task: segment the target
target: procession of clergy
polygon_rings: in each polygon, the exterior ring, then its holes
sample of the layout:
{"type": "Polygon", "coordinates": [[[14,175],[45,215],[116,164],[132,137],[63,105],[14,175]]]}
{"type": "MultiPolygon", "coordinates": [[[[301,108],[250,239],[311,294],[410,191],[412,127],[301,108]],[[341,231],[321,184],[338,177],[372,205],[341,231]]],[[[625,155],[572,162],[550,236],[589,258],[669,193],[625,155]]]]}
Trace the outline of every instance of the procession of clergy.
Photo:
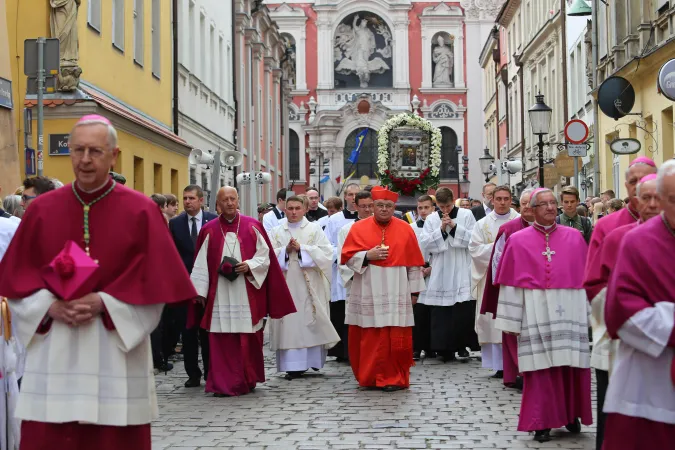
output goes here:
{"type": "MultiPolygon", "coordinates": [[[[118,155],[116,131],[106,117],[85,115],[71,131],[69,144],[76,182],[33,199],[0,265],[0,295],[8,297],[16,339],[26,347],[26,364],[18,400],[6,397],[22,428],[20,449],[151,449],[150,423],[158,414],[149,339],[165,307],[187,307],[187,330],[197,327],[208,332],[201,343],[209,358],[205,368],[206,390],[219,397],[246,395],[264,380],[263,330],[268,319],[278,369],[291,381],[324,366],[328,354],[350,364],[359,386],[392,392],[409,387],[413,359],[437,357],[450,362],[480,348],[483,367],[493,369],[506,386],[523,389],[518,430],[533,433],[538,442],[552,439],[551,429],[566,427],[573,434],[592,423],[590,367],[596,368],[598,390],[598,449],[672,449],[675,438],[675,278],[667,257],[675,252],[675,160],[658,169],[650,158],[634,158],[625,175],[630,205],[598,221],[587,245],[579,217],[558,213],[558,200],[550,189],[525,190],[520,197],[521,214],[513,210],[510,188],[488,184],[483,189],[484,204],[471,210],[455,207],[452,190],[444,188],[418,198],[416,222],[410,224],[395,215],[398,195],[380,186],[364,190],[354,183],[344,187],[344,210],[329,215],[303,196],[277,195],[277,206],[260,221],[240,214],[237,189],[225,186],[217,192],[218,217],[199,211],[172,219],[172,233],[184,233],[195,260],[182,261],[164,219],[152,201],[114,181],[108,174],[118,155]],[[72,250],[72,243],[97,266],[95,284],[80,298],[59,299],[43,274],[49,265],[67,284],[79,280],[86,269],[72,250]],[[591,353],[588,328],[592,323],[594,340],[591,353]]],[[[579,194],[567,188],[564,196],[579,194]]]]}

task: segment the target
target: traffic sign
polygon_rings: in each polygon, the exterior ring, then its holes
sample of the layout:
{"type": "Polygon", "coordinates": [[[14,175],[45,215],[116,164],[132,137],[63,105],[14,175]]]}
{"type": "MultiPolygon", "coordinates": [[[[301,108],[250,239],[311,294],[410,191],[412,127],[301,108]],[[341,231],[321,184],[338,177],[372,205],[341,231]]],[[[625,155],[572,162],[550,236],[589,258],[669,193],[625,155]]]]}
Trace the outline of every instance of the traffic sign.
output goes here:
{"type": "Polygon", "coordinates": [[[564,133],[567,140],[568,141],[574,144],[579,144],[585,141],[588,137],[589,133],[589,129],[585,122],[582,121],[582,120],[576,119],[568,121],[564,128],[564,133]]]}
{"type": "Polygon", "coordinates": [[[569,156],[574,157],[586,157],[587,155],[587,144],[583,143],[581,144],[568,144],[567,147],[569,156]]]}
{"type": "Polygon", "coordinates": [[[25,176],[31,176],[36,175],[36,159],[35,150],[31,148],[25,147],[25,176]]]}
{"type": "MultiPolygon", "coordinates": [[[[60,59],[59,38],[51,38],[45,39],[43,63],[45,76],[58,75],[60,64],[60,59]]],[[[37,77],[38,73],[38,52],[37,39],[26,39],[24,42],[24,74],[29,77],[37,77]]]]}

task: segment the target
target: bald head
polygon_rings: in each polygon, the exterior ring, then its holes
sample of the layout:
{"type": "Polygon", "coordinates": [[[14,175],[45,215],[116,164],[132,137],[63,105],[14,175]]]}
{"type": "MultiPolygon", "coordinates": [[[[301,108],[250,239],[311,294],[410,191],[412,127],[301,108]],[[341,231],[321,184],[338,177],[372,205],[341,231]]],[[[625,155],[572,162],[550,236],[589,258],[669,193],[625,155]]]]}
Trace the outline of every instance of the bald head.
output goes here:
{"type": "Polygon", "coordinates": [[[216,202],[221,213],[226,219],[231,220],[236,216],[239,205],[239,197],[236,188],[229,186],[224,186],[219,189],[216,195],[216,202]]]}

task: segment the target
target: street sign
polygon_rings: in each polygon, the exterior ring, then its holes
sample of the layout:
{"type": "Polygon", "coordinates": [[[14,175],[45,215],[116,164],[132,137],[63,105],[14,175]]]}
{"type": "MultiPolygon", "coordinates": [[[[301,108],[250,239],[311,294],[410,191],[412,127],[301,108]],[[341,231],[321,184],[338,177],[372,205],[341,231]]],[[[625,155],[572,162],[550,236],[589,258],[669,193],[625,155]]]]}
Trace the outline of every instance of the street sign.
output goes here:
{"type": "Polygon", "coordinates": [[[574,157],[586,157],[587,155],[587,144],[583,143],[581,144],[567,144],[567,147],[569,156],[574,157]]]}
{"type": "MultiPolygon", "coordinates": [[[[54,38],[50,39],[45,39],[44,50],[44,72],[46,77],[51,76],[58,75],[60,62],[59,45],[59,39],[54,38]]],[[[24,42],[24,74],[29,77],[37,77],[38,73],[38,52],[37,39],[26,39],[24,42]]]]}
{"type": "Polygon", "coordinates": [[[583,142],[588,138],[589,132],[588,127],[584,121],[577,119],[572,120],[568,121],[564,128],[564,133],[567,140],[568,141],[573,144],[579,144],[583,142]]]}
{"type": "Polygon", "coordinates": [[[554,161],[554,165],[557,171],[560,176],[570,177],[574,175],[574,158],[570,157],[567,151],[559,152],[554,161]]]}
{"type": "Polygon", "coordinates": [[[544,186],[548,188],[552,188],[557,185],[560,180],[560,176],[556,168],[553,164],[548,164],[544,166],[544,186]]]}
{"type": "Polygon", "coordinates": [[[661,68],[658,74],[657,80],[658,86],[659,91],[668,99],[675,102],[675,59],[671,59],[664,64],[661,68]]]}
{"type": "Polygon", "coordinates": [[[69,134],[49,134],[49,156],[61,156],[70,154],[70,150],[68,144],[69,134]]]}
{"type": "Polygon", "coordinates": [[[25,176],[32,176],[36,175],[36,159],[35,150],[31,148],[25,148],[25,176]]]}
{"type": "MultiPolygon", "coordinates": [[[[56,92],[57,84],[57,76],[50,76],[45,78],[44,87],[44,93],[52,93],[56,92]]],[[[27,79],[26,94],[29,95],[37,95],[37,77],[28,77],[27,79]]]]}
{"type": "Polygon", "coordinates": [[[619,155],[623,155],[634,154],[639,152],[641,148],[641,143],[637,139],[629,138],[625,138],[623,139],[616,139],[610,143],[610,150],[615,154],[619,155]]]}
{"type": "Polygon", "coordinates": [[[0,77],[0,106],[9,109],[13,109],[12,92],[11,81],[0,77]]]}

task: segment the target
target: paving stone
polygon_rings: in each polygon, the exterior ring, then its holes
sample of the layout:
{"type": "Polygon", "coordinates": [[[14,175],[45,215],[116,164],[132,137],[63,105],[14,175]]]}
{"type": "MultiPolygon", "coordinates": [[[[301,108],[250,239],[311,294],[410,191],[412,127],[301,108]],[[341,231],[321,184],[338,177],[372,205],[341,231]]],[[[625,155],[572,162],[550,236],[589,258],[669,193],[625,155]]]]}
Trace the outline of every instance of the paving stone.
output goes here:
{"type": "Polygon", "coordinates": [[[361,449],[489,449],[502,450],[548,448],[592,450],[595,446],[595,427],[583,427],[581,434],[573,435],[562,429],[551,432],[555,440],[544,444],[535,443],[532,435],[516,431],[521,397],[517,391],[506,389],[498,380],[489,378],[492,372],[482,369],[475,353],[469,362],[444,363],[437,360],[424,360],[411,369],[411,389],[392,393],[359,388],[349,366],[329,360],[318,376],[314,374],[289,382],[277,373],[273,354],[266,349],[265,365],[267,382],[259,385],[254,393],[240,397],[216,398],[200,389],[187,389],[182,386],[186,379],[182,363],[175,364],[176,370],[156,376],[160,416],[152,428],[153,450],[290,449],[314,450],[361,449]]]}

